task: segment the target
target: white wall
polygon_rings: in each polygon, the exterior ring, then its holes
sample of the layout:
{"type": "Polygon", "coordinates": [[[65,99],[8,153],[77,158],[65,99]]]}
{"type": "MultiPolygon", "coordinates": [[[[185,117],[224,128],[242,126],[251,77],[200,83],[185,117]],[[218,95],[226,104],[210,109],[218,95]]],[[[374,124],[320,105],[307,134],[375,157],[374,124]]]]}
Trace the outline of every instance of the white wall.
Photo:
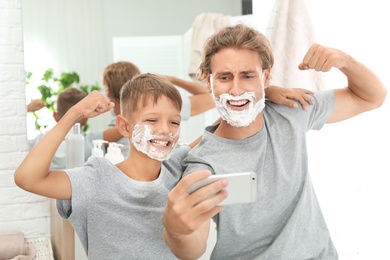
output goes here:
{"type": "MultiPolygon", "coordinates": [[[[390,142],[390,99],[387,98],[384,105],[377,110],[369,112],[344,122],[326,126],[319,132],[312,131],[308,134],[309,164],[313,182],[333,239],[339,253],[341,260],[373,260],[390,259],[388,247],[390,243],[390,207],[388,201],[390,194],[389,184],[390,180],[389,152],[390,142]]],[[[311,17],[315,27],[318,43],[344,50],[373,69],[386,85],[390,86],[390,75],[388,71],[388,62],[390,58],[390,38],[385,36],[390,19],[384,1],[378,0],[346,0],[342,1],[334,0],[307,1],[311,9],[311,17]]],[[[264,0],[254,2],[254,18],[268,35],[272,27],[268,23],[268,19],[272,17],[273,3],[264,0]]],[[[330,88],[336,88],[345,86],[346,82],[339,72],[333,70],[325,75],[330,88]]]]}
{"type": "Polygon", "coordinates": [[[15,186],[13,178],[14,171],[26,154],[28,150],[26,134],[26,113],[24,75],[23,52],[23,43],[22,12],[20,0],[0,0],[0,7],[0,117],[0,234],[22,231],[29,237],[48,235],[50,230],[48,221],[49,217],[49,208],[48,199],[25,192],[15,186]]]}

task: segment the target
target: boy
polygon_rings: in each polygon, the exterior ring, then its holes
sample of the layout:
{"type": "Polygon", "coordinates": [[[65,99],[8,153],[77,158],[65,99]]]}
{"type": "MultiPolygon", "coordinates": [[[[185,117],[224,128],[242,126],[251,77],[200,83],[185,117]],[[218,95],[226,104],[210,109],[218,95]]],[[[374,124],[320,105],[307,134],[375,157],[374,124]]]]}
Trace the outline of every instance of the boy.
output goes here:
{"type": "Polygon", "coordinates": [[[211,90],[217,107],[223,119],[218,126],[207,128],[200,143],[191,151],[184,162],[187,167],[185,174],[190,173],[170,193],[164,216],[164,235],[167,243],[178,258],[194,259],[202,255],[206,247],[210,218],[214,217],[217,224],[217,241],[211,259],[338,259],[337,252],[333,244],[313,188],[308,170],[308,157],[306,147],[306,132],[311,129],[319,129],[326,123],[338,122],[376,108],[383,104],[387,91],[379,78],[365,66],[344,52],[316,44],[311,46],[298,67],[302,70],[313,69],[324,72],[328,71],[333,67],[338,69],[346,76],[348,84],[346,88],[319,92],[313,96],[315,104],[305,110],[299,109],[292,110],[287,107],[264,101],[264,91],[268,87],[273,60],[273,54],[268,40],[260,33],[253,29],[243,25],[227,27],[210,37],[204,48],[204,56],[200,67],[201,79],[206,78],[208,85],[211,90]],[[209,173],[218,174],[252,171],[257,173],[257,201],[253,203],[224,207],[216,206],[228,195],[223,189],[227,184],[226,180],[221,180],[200,189],[191,194],[187,193],[188,188],[195,182],[207,177],[209,173]]]}
{"type": "Polygon", "coordinates": [[[80,238],[90,259],[176,259],[163,241],[161,219],[169,190],[173,188],[181,177],[182,170],[181,161],[189,150],[188,146],[173,149],[178,139],[181,119],[180,112],[182,102],[178,90],[169,82],[157,76],[149,74],[140,74],[124,85],[121,92],[121,115],[117,116],[117,126],[120,134],[129,140],[131,153],[123,162],[113,166],[106,158],[91,158],[84,166],[63,171],[59,170],[49,170],[50,162],[67,133],[76,122],[97,116],[114,108],[114,104],[98,92],[93,92],[70,109],[52,130],[35,146],[15,172],[15,181],[18,186],[28,191],[59,200],[57,206],[61,216],[69,219],[80,238]]]}

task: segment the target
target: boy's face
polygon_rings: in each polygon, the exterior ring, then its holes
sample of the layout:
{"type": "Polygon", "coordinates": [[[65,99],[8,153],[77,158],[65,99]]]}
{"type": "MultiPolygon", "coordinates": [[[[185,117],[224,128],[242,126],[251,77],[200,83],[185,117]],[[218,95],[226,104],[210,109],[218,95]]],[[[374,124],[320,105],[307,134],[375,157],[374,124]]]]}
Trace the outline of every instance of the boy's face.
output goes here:
{"type": "Polygon", "coordinates": [[[246,126],[253,122],[264,107],[264,88],[268,86],[269,69],[263,71],[261,61],[257,53],[251,50],[230,48],[225,48],[216,53],[212,59],[212,64],[211,66],[212,74],[207,77],[208,83],[214,97],[217,108],[224,120],[228,121],[229,124],[238,127],[246,126]]]}
{"type": "Polygon", "coordinates": [[[138,110],[133,115],[133,120],[132,120],[134,128],[132,135],[132,142],[137,150],[147,154],[150,158],[161,161],[167,159],[170,155],[179,138],[180,132],[180,127],[181,119],[180,112],[167,97],[161,96],[158,100],[157,104],[153,104],[152,98],[150,98],[144,107],[141,102],[138,105],[138,110]]]}

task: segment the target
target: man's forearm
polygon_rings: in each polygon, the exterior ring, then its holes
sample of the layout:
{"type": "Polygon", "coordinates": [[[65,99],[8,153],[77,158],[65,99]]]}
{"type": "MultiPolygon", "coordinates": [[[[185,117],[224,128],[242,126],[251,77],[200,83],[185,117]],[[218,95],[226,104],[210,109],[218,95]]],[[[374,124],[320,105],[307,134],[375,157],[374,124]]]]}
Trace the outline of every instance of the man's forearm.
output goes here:
{"type": "Polygon", "coordinates": [[[177,258],[182,259],[189,259],[187,260],[197,259],[203,255],[206,250],[207,246],[207,238],[204,242],[204,236],[200,232],[196,231],[189,235],[182,235],[178,236],[170,234],[164,227],[164,239],[166,243],[177,258]]]}
{"type": "Polygon", "coordinates": [[[387,91],[381,80],[367,67],[351,57],[348,62],[346,66],[340,69],[348,78],[348,87],[351,92],[359,98],[367,102],[370,109],[374,109],[382,105],[386,97],[387,91]]]}

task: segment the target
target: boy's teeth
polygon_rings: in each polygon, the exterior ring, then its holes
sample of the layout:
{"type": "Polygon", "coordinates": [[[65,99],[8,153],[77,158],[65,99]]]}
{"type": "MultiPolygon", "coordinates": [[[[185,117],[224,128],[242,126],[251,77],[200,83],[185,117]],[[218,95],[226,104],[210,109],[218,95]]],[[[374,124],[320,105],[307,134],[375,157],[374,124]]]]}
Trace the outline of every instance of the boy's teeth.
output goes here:
{"type": "Polygon", "coordinates": [[[152,144],[153,143],[157,145],[163,146],[167,146],[168,145],[168,141],[162,141],[156,140],[152,140],[152,144]]]}

